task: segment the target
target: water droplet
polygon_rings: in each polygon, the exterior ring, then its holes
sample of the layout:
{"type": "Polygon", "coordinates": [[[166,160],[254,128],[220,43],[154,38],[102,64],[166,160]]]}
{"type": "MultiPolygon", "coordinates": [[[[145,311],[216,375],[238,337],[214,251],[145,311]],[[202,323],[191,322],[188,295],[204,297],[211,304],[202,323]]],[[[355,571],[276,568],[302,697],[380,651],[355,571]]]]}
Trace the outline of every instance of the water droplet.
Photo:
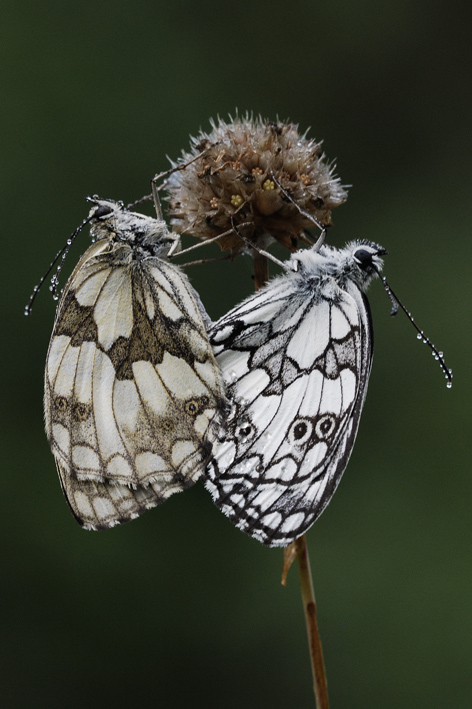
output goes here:
{"type": "Polygon", "coordinates": [[[59,298],[59,294],[55,293],[53,295],[53,300],[57,301],[59,298]]]}
{"type": "Polygon", "coordinates": [[[452,388],[452,381],[450,380],[448,380],[446,385],[448,389],[452,388]]]}
{"type": "Polygon", "coordinates": [[[69,238],[66,243],[69,247],[72,243],[72,240],[69,238]]]}
{"type": "Polygon", "coordinates": [[[444,353],[440,351],[439,350],[439,354],[438,352],[440,358],[443,358],[444,357],[444,353]]]}
{"type": "Polygon", "coordinates": [[[420,340],[422,339],[422,336],[419,332],[417,335],[417,339],[420,340]]]}

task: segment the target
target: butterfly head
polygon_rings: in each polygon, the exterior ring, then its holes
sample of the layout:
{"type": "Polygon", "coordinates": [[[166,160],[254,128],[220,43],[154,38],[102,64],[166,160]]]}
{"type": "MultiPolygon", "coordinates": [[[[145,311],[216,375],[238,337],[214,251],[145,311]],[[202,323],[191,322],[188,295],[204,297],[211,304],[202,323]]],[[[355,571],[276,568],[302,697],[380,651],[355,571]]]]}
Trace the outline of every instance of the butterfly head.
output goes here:
{"type": "Polygon", "coordinates": [[[87,201],[93,205],[89,213],[89,217],[90,221],[105,221],[114,215],[125,209],[123,202],[109,199],[102,199],[95,195],[91,197],[87,197],[87,201]]]}
{"type": "Polygon", "coordinates": [[[160,219],[156,219],[140,213],[129,211],[122,202],[118,202],[110,199],[102,199],[94,196],[88,199],[93,205],[90,211],[88,219],[91,225],[91,235],[94,240],[109,239],[114,243],[125,243],[132,248],[142,252],[143,257],[148,255],[165,256],[175,241],[176,237],[169,234],[166,223],[160,219]]]}
{"type": "Polygon", "coordinates": [[[123,221],[127,212],[124,206],[123,202],[109,199],[102,199],[96,195],[89,197],[86,200],[92,203],[92,207],[87,218],[91,226],[91,234],[93,239],[96,240],[107,238],[122,231],[123,221]]]}
{"type": "Polygon", "coordinates": [[[358,283],[363,290],[367,289],[370,282],[375,275],[380,276],[383,266],[383,259],[380,257],[387,254],[387,250],[381,246],[375,243],[367,241],[355,241],[347,245],[345,249],[348,260],[348,269],[350,278],[358,283]]]}

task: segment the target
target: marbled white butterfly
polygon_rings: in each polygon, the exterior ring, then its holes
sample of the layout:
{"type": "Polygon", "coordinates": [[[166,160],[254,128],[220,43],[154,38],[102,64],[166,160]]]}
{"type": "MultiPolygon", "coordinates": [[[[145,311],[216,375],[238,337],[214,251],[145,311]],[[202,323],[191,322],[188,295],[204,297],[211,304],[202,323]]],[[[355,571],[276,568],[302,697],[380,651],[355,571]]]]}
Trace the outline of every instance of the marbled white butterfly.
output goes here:
{"type": "Polygon", "coordinates": [[[199,298],[184,274],[165,259],[177,237],[170,235],[164,221],[128,211],[121,203],[92,197],[93,206],[88,218],[94,243],[79,261],[67,283],[58,306],[46,363],[44,403],[47,435],[55,458],[63,490],[75,517],[86,529],[104,529],[129,520],[195,482],[204,471],[225,402],[222,379],[206,335],[207,317],[199,298]]]}
{"type": "MultiPolygon", "coordinates": [[[[285,546],[304,533],[324,510],[337,488],[352,451],[366,394],[373,354],[373,336],[369,304],[364,293],[373,277],[380,274],[384,249],[373,242],[355,241],[340,250],[324,245],[295,253],[286,264],[286,273],[276,278],[221,318],[209,331],[217,362],[221,367],[232,407],[225,434],[214,447],[205,483],[218,507],[242,530],[269,546],[285,546]]],[[[452,373],[446,369],[441,353],[426,339],[451,382],[452,373]]],[[[397,299],[382,277],[396,313],[397,299]]]]}

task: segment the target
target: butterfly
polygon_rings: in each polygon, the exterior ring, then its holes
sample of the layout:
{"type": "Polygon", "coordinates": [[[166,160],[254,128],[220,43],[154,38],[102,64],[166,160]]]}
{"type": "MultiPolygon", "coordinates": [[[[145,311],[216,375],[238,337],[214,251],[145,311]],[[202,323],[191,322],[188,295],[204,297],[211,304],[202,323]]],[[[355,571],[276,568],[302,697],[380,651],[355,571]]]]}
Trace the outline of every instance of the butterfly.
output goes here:
{"type": "Polygon", "coordinates": [[[209,329],[209,336],[218,364],[221,368],[232,408],[224,434],[214,446],[204,482],[216,505],[243,531],[269,546],[285,546],[307,531],[331,500],[351,455],[367,390],[373,355],[373,335],[370,308],[365,292],[372,278],[380,274],[386,249],[368,241],[355,241],[340,250],[326,245],[296,252],[286,264],[286,273],[276,278],[221,318],[209,329]]]}
{"type": "Polygon", "coordinates": [[[120,202],[95,198],[88,218],[94,242],[82,257],[68,280],[58,305],[46,362],[44,403],[46,430],[66,498],[77,521],[86,529],[103,529],[128,521],[194,483],[204,471],[225,405],[224,385],[205,331],[209,321],[199,297],[179,268],[166,259],[177,237],[169,233],[164,221],[129,211],[120,202]]]}

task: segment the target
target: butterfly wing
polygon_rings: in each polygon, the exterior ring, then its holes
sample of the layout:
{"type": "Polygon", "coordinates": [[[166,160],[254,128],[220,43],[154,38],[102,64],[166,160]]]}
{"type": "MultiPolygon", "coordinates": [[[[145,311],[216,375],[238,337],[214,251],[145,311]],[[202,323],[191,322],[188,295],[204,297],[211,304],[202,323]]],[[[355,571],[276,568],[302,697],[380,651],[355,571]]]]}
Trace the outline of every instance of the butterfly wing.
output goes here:
{"type": "Polygon", "coordinates": [[[56,461],[63,489],[74,514],[82,525],[91,529],[106,528],[133,518],[195,482],[204,471],[224,403],[222,380],[207,338],[198,299],[185,276],[177,267],[157,257],[134,260],[125,244],[109,250],[109,245],[99,242],[91,247],[79,263],[66,286],[58,310],[47,357],[45,380],[45,415],[47,435],[56,461]]]}
{"type": "Polygon", "coordinates": [[[362,291],[349,279],[341,288],[332,278],[318,280],[313,286],[294,274],[274,281],[218,321],[210,331],[210,337],[234,407],[225,438],[216,445],[207,473],[206,485],[218,506],[239,528],[270,546],[285,546],[305,532],[322,512],[333,495],[348,461],[355,439],[370,373],[372,356],[372,331],[369,305],[362,291]]]}

